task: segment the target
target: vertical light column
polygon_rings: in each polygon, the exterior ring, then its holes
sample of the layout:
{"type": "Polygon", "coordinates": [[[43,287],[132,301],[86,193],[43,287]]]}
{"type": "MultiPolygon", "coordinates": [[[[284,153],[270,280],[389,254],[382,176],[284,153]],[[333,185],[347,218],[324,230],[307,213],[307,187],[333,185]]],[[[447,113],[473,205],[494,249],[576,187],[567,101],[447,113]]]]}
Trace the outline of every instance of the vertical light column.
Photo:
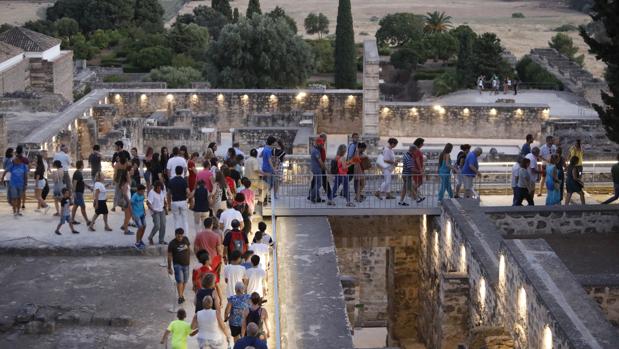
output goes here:
{"type": "Polygon", "coordinates": [[[363,113],[362,132],[364,137],[377,137],[379,133],[378,103],[379,101],[379,81],[380,61],[376,41],[375,39],[369,39],[364,41],[364,53],[363,76],[363,113]]]}

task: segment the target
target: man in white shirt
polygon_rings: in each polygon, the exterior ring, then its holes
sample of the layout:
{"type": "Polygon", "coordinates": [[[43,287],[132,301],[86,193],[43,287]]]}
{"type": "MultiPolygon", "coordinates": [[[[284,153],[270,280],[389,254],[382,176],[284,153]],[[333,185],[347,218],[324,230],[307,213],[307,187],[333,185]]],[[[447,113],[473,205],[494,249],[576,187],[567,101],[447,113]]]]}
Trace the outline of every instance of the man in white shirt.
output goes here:
{"type": "Polygon", "coordinates": [[[529,196],[534,197],[536,182],[539,178],[540,173],[537,160],[540,153],[540,149],[538,147],[534,147],[531,152],[524,157],[530,160],[528,171],[530,176],[531,182],[531,187],[527,189],[529,189],[529,196]]]}
{"type": "Polygon", "coordinates": [[[395,168],[396,162],[395,155],[393,149],[397,146],[398,140],[394,138],[389,138],[387,146],[384,147],[382,155],[382,164],[378,165],[381,167],[384,179],[380,186],[380,191],[375,193],[375,195],[378,199],[382,200],[384,194],[386,199],[392,199],[396,198],[391,194],[391,186],[392,174],[395,168]]]}
{"type": "Polygon", "coordinates": [[[261,169],[261,165],[258,159],[258,153],[256,149],[250,149],[250,156],[244,160],[244,172],[245,176],[249,179],[256,190],[257,197],[262,199],[264,190],[263,182],[260,178],[262,174],[260,170],[261,169]]]}
{"type": "Polygon", "coordinates": [[[58,152],[54,154],[53,161],[60,161],[64,173],[63,178],[63,182],[66,188],[71,188],[71,179],[69,175],[69,171],[71,164],[71,160],[68,154],[68,149],[66,145],[62,144],[58,152]]]}
{"type": "Polygon", "coordinates": [[[161,182],[157,181],[154,186],[148,194],[147,201],[147,205],[151,212],[153,223],[153,227],[148,238],[150,245],[154,244],[153,238],[155,233],[159,232],[159,244],[166,244],[165,240],[166,218],[167,211],[166,208],[166,192],[161,182]]]}
{"type": "Polygon", "coordinates": [[[230,297],[236,294],[235,291],[235,286],[237,282],[242,282],[246,287],[248,283],[245,266],[240,265],[241,257],[241,251],[236,250],[231,253],[230,258],[230,264],[225,266],[223,272],[226,284],[226,298],[230,297]]]}
{"type": "Polygon", "coordinates": [[[247,280],[248,278],[247,290],[247,294],[251,294],[254,292],[258,293],[261,297],[265,296],[264,292],[265,287],[266,271],[260,266],[261,258],[257,255],[253,255],[251,258],[252,267],[246,270],[247,280]]]}
{"type": "Polygon", "coordinates": [[[222,212],[219,219],[220,224],[220,228],[224,233],[232,229],[232,221],[237,219],[240,223],[240,230],[243,230],[243,218],[241,213],[232,207],[232,203],[229,199],[226,203],[227,209],[222,212]]]}
{"type": "Polygon", "coordinates": [[[178,147],[174,147],[172,151],[173,156],[168,160],[166,169],[170,179],[176,176],[175,169],[179,166],[183,168],[182,176],[186,176],[187,172],[187,160],[180,155],[180,151],[178,147]]]}
{"type": "Polygon", "coordinates": [[[518,175],[521,167],[520,163],[522,159],[523,158],[519,156],[514,164],[512,168],[511,175],[512,173],[511,181],[511,185],[513,192],[513,201],[512,205],[515,206],[518,198],[518,175]]]}
{"type": "Polygon", "coordinates": [[[552,136],[546,136],[546,143],[540,147],[540,152],[539,156],[542,160],[541,173],[540,189],[539,190],[538,196],[542,195],[543,188],[545,187],[546,167],[548,162],[549,162],[552,155],[557,153],[557,149],[552,136]]]}

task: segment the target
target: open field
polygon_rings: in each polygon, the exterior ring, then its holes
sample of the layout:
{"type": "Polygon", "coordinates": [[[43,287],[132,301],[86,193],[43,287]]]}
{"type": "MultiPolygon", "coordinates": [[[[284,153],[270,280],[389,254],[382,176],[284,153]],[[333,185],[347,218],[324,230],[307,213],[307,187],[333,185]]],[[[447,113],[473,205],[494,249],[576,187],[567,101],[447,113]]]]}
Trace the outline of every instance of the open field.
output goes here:
{"type": "Polygon", "coordinates": [[[8,23],[14,25],[20,25],[28,21],[42,19],[45,17],[45,9],[50,6],[52,6],[55,1],[52,0],[48,1],[30,1],[24,0],[20,1],[8,0],[0,0],[0,24],[8,23]]]}
{"type": "MultiPolygon", "coordinates": [[[[454,25],[467,24],[478,32],[496,32],[508,50],[518,57],[528,53],[532,48],[545,47],[552,36],[557,33],[551,30],[563,24],[579,25],[589,22],[589,17],[582,13],[563,8],[558,5],[544,1],[513,1],[509,2],[494,0],[351,0],[354,20],[354,28],[357,42],[373,36],[378,27],[378,19],[389,13],[400,12],[411,12],[421,14],[434,10],[443,11],[452,16],[454,25]],[[521,11],[526,17],[522,19],[513,19],[510,14],[521,11]]],[[[270,11],[276,6],[280,6],[295,19],[300,32],[303,30],[303,20],[310,11],[322,12],[329,17],[331,24],[331,33],[335,32],[338,0],[316,0],[312,1],[296,0],[260,0],[263,12],[270,11]]],[[[586,55],[585,66],[596,76],[602,76],[604,66],[591,55],[586,55]]],[[[193,1],[186,4],[179,13],[189,13],[198,5],[210,5],[210,1],[193,1]]],[[[576,32],[569,33],[583,53],[588,48],[576,32]]],[[[231,5],[238,8],[243,15],[246,11],[248,0],[234,0],[231,5]]]]}

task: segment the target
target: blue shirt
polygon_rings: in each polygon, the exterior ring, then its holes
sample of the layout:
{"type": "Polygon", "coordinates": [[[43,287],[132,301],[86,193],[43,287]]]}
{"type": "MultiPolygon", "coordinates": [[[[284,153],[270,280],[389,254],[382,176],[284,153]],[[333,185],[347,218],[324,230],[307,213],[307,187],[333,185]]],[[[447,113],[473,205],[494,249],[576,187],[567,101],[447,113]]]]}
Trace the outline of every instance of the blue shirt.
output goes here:
{"type": "Polygon", "coordinates": [[[312,174],[321,174],[322,172],[322,168],[320,164],[321,160],[321,153],[319,148],[315,146],[314,146],[310,154],[311,156],[311,162],[310,167],[312,174]]]}
{"type": "Polygon", "coordinates": [[[23,187],[24,183],[25,175],[28,169],[26,165],[22,163],[16,164],[13,162],[9,162],[7,170],[11,173],[11,177],[9,182],[10,186],[15,187],[23,187]]]}
{"type": "Polygon", "coordinates": [[[530,144],[526,143],[522,146],[520,154],[523,156],[525,156],[530,153],[531,153],[531,149],[530,144]]]}
{"type": "Polygon", "coordinates": [[[141,195],[136,192],[132,195],[131,200],[131,204],[133,215],[137,217],[141,217],[145,215],[144,202],[144,195],[141,195]]]}
{"type": "Polygon", "coordinates": [[[232,326],[242,326],[243,315],[243,311],[249,308],[250,300],[252,295],[246,294],[241,295],[234,295],[228,298],[228,303],[231,304],[231,311],[229,319],[229,324],[232,326]]]}
{"type": "Polygon", "coordinates": [[[467,156],[465,160],[464,165],[462,170],[462,174],[466,176],[475,177],[476,173],[470,168],[472,164],[477,170],[479,167],[477,157],[475,153],[476,152],[470,152],[467,156]]]}
{"type": "Polygon", "coordinates": [[[248,336],[241,338],[240,340],[236,342],[233,349],[244,349],[249,346],[251,346],[255,348],[256,349],[268,349],[266,342],[256,337],[246,337],[248,336]]]}
{"type": "Polygon", "coordinates": [[[412,173],[413,166],[414,160],[413,156],[408,152],[406,152],[403,157],[403,168],[402,173],[406,175],[411,175],[412,173]]]}
{"type": "Polygon", "coordinates": [[[265,146],[262,152],[262,157],[263,161],[262,166],[262,172],[267,173],[273,173],[274,171],[271,165],[270,161],[269,161],[273,154],[273,149],[269,146],[265,146]]]}
{"type": "Polygon", "coordinates": [[[357,143],[351,143],[348,145],[347,154],[347,160],[350,160],[354,156],[356,151],[357,143]]]}

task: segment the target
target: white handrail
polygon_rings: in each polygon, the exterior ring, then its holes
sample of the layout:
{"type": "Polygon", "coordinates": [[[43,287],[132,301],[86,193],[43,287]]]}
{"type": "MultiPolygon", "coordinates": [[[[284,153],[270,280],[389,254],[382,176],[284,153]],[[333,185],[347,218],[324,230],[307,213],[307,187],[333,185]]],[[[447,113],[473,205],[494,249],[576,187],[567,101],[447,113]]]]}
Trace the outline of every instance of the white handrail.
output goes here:
{"type": "MultiPolygon", "coordinates": [[[[281,349],[281,336],[280,315],[279,294],[278,271],[278,257],[277,250],[279,245],[279,241],[277,236],[276,209],[274,204],[271,211],[272,234],[273,239],[275,243],[273,250],[273,289],[274,306],[275,332],[275,345],[276,349],[281,349]]],[[[271,190],[271,200],[275,200],[274,186],[271,190]]]]}

